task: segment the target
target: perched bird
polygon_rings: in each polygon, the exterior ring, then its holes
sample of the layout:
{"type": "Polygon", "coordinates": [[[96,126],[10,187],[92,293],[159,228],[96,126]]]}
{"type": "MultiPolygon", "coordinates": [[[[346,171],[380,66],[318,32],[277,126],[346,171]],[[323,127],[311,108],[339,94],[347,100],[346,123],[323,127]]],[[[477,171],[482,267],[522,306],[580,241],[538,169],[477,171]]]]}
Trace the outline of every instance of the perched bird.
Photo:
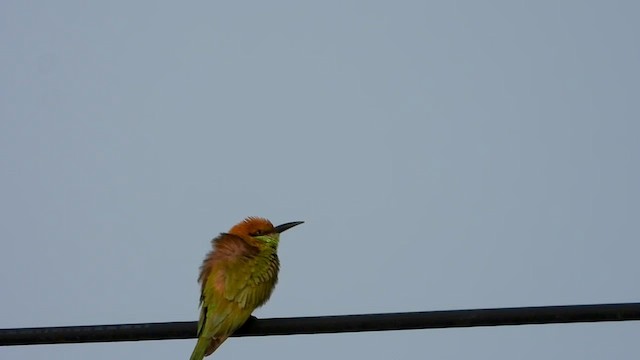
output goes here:
{"type": "Polygon", "coordinates": [[[201,309],[197,332],[198,340],[190,360],[201,360],[215,351],[231,334],[248,320],[252,312],[268,300],[277,282],[279,263],[277,252],[280,234],[286,230],[303,223],[302,221],[290,222],[274,227],[269,220],[257,217],[249,217],[231,228],[227,233],[222,233],[212,240],[212,249],[205,258],[201,266],[198,280],[201,285],[200,305],[201,309]]]}

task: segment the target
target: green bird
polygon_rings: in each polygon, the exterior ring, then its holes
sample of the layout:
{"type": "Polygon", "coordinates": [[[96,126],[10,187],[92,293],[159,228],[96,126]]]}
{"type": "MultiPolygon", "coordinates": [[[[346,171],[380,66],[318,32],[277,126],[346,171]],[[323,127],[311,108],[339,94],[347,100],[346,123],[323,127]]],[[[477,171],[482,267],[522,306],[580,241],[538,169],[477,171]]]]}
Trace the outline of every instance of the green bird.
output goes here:
{"type": "Polygon", "coordinates": [[[201,360],[215,351],[230,335],[247,321],[254,310],[265,303],[270,297],[277,282],[279,267],[277,252],[280,234],[286,230],[303,223],[302,221],[287,223],[274,227],[269,220],[257,217],[250,217],[230,228],[228,233],[222,233],[212,240],[212,249],[205,258],[201,266],[198,280],[201,285],[200,305],[201,309],[197,332],[198,340],[190,360],[201,360]]]}

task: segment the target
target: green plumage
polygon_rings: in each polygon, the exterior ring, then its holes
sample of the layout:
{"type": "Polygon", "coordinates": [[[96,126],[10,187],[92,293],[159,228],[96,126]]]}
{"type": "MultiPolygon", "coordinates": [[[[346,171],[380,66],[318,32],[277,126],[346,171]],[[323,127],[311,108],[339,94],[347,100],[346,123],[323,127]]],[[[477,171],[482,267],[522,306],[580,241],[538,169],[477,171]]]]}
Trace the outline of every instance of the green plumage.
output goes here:
{"type": "Polygon", "coordinates": [[[250,218],[230,229],[229,233],[223,233],[212,241],[213,249],[206,257],[201,267],[199,280],[201,284],[200,315],[198,326],[198,341],[190,360],[200,360],[210,354],[236,330],[247,321],[254,309],[264,304],[271,295],[278,279],[279,263],[277,253],[279,234],[267,219],[250,218]]]}

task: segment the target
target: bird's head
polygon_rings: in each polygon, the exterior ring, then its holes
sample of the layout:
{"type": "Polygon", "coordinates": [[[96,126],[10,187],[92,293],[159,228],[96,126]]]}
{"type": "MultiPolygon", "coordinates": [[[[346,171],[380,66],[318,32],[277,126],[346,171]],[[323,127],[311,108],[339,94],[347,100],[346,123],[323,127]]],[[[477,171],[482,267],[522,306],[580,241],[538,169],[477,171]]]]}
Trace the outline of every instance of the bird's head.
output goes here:
{"type": "Polygon", "coordinates": [[[255,245],[260,247],[265,246],[273,246],[277,247],[279,240],[279,234],[293,227],[303,223],[303,221],[290,222],[280,225],[274,227],[270,221],[264,218],[256,217],[249,217],[231,228],[228,233],[242,238],[246,241],[249,241],[255,245]]]}

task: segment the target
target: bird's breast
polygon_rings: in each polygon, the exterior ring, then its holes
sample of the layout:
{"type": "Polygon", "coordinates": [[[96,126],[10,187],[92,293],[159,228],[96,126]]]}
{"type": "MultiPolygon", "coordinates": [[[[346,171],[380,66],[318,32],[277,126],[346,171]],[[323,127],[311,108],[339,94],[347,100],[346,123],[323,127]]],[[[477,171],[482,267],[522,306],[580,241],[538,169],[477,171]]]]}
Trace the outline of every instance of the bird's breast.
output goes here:
{"type": "Polygon", "coordinates": [[[264,257],[260,259],[256,259],[256,262],[254,266],[250,280],[254,284],[268,283],[272,282],[275,284],[277,280],[279,269],[279,260],[276,254],[272,254],[272,255],[264,257]]]}

